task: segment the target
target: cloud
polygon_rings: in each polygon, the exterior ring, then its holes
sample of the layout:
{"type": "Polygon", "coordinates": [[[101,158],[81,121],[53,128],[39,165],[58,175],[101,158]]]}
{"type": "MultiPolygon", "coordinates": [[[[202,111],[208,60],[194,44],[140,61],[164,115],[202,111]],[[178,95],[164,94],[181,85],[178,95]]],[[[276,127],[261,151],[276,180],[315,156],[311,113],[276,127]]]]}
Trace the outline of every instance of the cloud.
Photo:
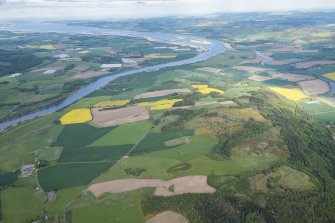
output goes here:
{"type": "Polygon", "coordinates": [[[30,18],[71,19],[103,19],[107,18],[114,19],[158,17],[169,16],[199,16],[223,12],[239,12],[262,11],[276,11],[299,10],[308,10],[335,9],[335,0],[6,0],[0,0],[0,19],[30,18]]]}

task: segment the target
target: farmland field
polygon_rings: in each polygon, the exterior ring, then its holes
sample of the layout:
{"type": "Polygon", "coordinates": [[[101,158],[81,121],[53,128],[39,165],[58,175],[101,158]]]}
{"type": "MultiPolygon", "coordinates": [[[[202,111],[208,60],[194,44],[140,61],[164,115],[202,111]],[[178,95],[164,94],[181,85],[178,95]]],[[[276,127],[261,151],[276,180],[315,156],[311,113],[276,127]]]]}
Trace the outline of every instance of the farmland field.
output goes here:
{"type": "Polygon", "coordinates": [[[151,133],[146,136],[134,149],[131,154],[138,154],[155,151],[162,150],[166,147],[164,144],[164,142],[172,139],[181,137],[185,136],[189,136],[193,135],[193,130],[178,130],[180,131],[176,131],[157,133],[151,133]]]}
{"type": "Polygon", "coordinates": [[[43,195],[40,191],[36,191],[33,189],[26,188],[22,188],[18,187],[19,188],[11,188],[7,190],[0,193],[1,197],[1,208],[2,212],[3,220],[10,222],[17,223],[21,223],[29,219],[33,219],[38,218],[40,214],[43,209],[43,199],[44,201],[43,195]]]}
{"type": "Polygon", "coordinates": [[[71,211],[71,222],[76,223],[86,223],[95,222],[99,223],[110,222],[112,218],[114,223],[120,223],[127,222],[140,223],[144,223],[144,217],[141,210],[139,204],[133,203],[129,204],[125,204],[113,205],[109,206],[99,205],[92,207],[83,208],[75,209],[71,211]]]}
{"type": "MultiPolygon", "coordinates": [[[[335,188],[335,123],[334,74],[335,18],[333,12],[294,11],[287,13],[235,13],[196,17],[188,16],[122,20],[74,20],[54,22],[44,29],[55,30],[62,27],[72,32],[44,32],[36,25],[36,32],[14,32],[16,21],[0,25],[0,122],[31,114],[36,110],[40,116],[0,130],[0,223],[14,222],[83,223],[87,222],[138,223],[149,222],[161,213],[178,213],[193,223],[226,222],[317,222],[335,222],[335,188]],[[54,105],[61,109],[51,114],[43,110],[53,111],[54,105]],[[127,36],[109,35],[119,31],[127,36]],[[64,102],[74,102],[63,107],[64,102]]],[[[148,4],[141,4],[136,6],[139,12],[148,4]]],[[[28,21],[21,25],[35,24],[28,21]]]]}
{"type": "Polygon", "coordinates": [[[67,188],[74,187],[87,184],[102,173],[112,166],[116,161],[111,161],[109,162],[94,163],[72,164],[59,164],[46,168],[40,170],[37,175],[39,182],[44,191],[49,191],[67,188]]]}
{"type": "Polygon", "coordinates": [[[129,144],[137,144],[145,135],[149,130],[151,126],[150,122],[144,121],[146,122],[140,122],[128,124],[127,124],[119,126],[111,130],[111,131],[95,141],[91,144],[90,145],[91,147],[108,146],[116,145],[129,144]]]}
{"type": "Polygon", "coordinates": [[[61,124],[65,125],[69,124],[73,124],[84,123],[89,121],[92,120],[92,115],[90,111],[90,109],[74,109],[67,113],[63,116],[60,119],[61,124]]]}
{"type": "Polygon", "coordinates": [[[121,106],[125,105],[129,103],[129,100],[117,100],[113,101],[104,101],[98,102],[98,103],[94,105],[94,107],[99,108],[114,107],[121,106]]]}
{"type": "Polygon", "coordinates": [[[334,73],[330,73],[323,75],[325,77],[332,80],[335,80],[335,71],[334,73]]]}
{"type": "Polygon", "coordinates": [[[300,89],[290,89],[274,87],[271,87],[270,89],[283,96],[287,98],[288,99],[295,101],[298,101],[307,97],[300,89]]]}
{"type": "Polygon", "coordinates": [[[335,111],[331,111],[329,112],[319,113],[311,115],[315,118],[315,119],[323,123],[328,123],[326,122],[334,123],[335,121],[335,111]]]}

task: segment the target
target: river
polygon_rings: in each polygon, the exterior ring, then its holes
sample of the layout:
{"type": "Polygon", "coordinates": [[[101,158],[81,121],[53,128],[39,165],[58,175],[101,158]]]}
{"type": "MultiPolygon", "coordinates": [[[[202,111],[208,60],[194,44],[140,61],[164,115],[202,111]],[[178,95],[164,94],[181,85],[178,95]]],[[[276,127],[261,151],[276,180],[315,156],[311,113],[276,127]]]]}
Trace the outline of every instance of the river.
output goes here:
{"type": "Polygon", "coordinates": [[[224,43],[219,41],[195,36],[172,34],[167,34],[156,32],[140,32],[120,30],[111,30],[94,27],[74,26],[69,26],[64,23],[25,22],[21,22],[19,23],[14,23],[9,26],[4,27],[0,29],[4,31],[27,32],[39,32],[43,33],[50,32],[70,34],[104,35],[108,35],[134,37],[144,38],[148,40],[163,43],[168,43],[205,49],[205,51],[192,58],[183,60],[145,67],[143,67],[103,77],[93,82],[73,93],[72,95],[62,102],[53,106],[4,122],[0,124],[0,129],[3,130],[19,123],[39,117],[51,114],[64,108],[106,85],[110,82],[120,77],[139,73],[152,71],[170,67],[173,67],[200,62],[225,52],[224,43]]]}

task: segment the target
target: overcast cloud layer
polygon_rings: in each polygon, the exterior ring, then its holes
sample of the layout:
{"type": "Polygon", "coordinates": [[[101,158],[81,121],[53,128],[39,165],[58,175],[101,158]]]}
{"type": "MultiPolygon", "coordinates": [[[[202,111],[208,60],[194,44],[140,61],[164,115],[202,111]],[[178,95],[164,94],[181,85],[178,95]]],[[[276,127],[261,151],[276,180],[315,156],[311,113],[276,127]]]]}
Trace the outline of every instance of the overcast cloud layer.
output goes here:
{"type": "Polygon", "coordinates": [[[41,18],[46,19],[115,19],[142,18],[172,16],[198,16],[224,12],[240,12],[263,11],[281,11],[304,10],[330,10],[335,9],[335,0],[0,0],[0,19],[37,19],[41,18]]]}

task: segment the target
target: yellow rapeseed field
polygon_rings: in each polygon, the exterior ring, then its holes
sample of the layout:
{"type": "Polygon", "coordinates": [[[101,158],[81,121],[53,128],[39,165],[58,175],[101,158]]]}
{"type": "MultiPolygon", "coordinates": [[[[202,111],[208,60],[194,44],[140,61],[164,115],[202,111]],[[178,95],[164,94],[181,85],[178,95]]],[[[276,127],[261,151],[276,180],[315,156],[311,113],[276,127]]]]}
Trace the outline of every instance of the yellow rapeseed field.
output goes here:
{"type": "Polygon", "coordinates": [[[191,86],[195,89],[197,89],[197,91],[203,94],[208,94],[212,92],[216,92],[221,94],[225,92],[223,91],[215,88],[211,88],[207,86],[209,85],[193,85],[191,86]]]}
{"type": "Polygon", "coordinates": [[[91,52],[88,50],[83,50],[78,53],[82,54],[86,54],[91,52]]]}
{"type": "Polygon", "coordinates": [[[113,107],[122,106],[128,104],[130,100],[115,100],[113,101],[102,101],[94,105],[95,108],[102,108],[113,107]]]}
{"type": "Polygon", "coordinates": [[[19,46],[19,48],[23,48],[36,49],[41,49],[50,50],[54,50],[55,48],[53,45],[49,44],[45,45],[41,45],[35,46],[31,45],[23,46],[19,46]]]}
{"type": "Polygon", "coordinates": [[[300,89],[296,88],[288,89],[289,88],[274,87],[270,87],[270,89],[283,96],[290,100],[297,101],[301,100],[302,99],[309,97],[303,93],[300,89]]]}
{"type": "Polygon", "coordinates": [[[331,80],[334,80],[335,82],[335,72],[331,73],[328,73],[324,75],[323,76],[331,80]]]}
{"type": "Polygon", "coordinates": [[[16,39],[22,36],[12,36],[10,37],[0,37],[0,40],[5,40],[12,39],[16,39]]]}
{"type": "Polygon", "coordinates": [[[60,120],[61,124],[65,125],[70,124],[84,123],[89,121],[92,120],[92,115],[90,109],[83,108],[81,109],[76,109],[72,110],[61,117],[60,120]]]}
{"type": "Polygon", "coordinates": [[[152,107],[151,108],[151,110],[159,110],[168,109],[172,108],[175,103],[183,100],[181,99],[163,99],[158,101],[152,102],[143,102],[138,104],[138,106],[152,107]]]}

